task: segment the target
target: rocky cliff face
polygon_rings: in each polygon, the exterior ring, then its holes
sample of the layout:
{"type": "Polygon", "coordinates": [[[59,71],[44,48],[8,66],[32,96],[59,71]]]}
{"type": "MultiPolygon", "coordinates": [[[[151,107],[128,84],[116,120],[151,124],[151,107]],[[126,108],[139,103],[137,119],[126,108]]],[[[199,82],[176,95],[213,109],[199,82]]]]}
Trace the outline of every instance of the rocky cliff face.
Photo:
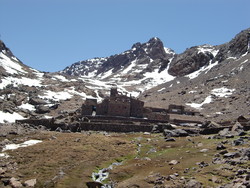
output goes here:
{"type": "Polygon", "coordinates": [[[66,74],[78,76],[96,77],[96,76],[101,78],[109,71],[111,71],[110,74],[118,74],[123,72],[130,73],[134,74],[134,77],[140,77],[139,74],[145,72],[152,72],[157,66],[157,68],[161,67],[160,72],[164,70],[167,66],[170,61],[173,57],[175,53],[171,49],[167,49],[167,53],[160,38],[152,38],[146,43],[137,43],[133,45],[131,49],[120,54],[118,54],[105,58],[97,58],[89,60],[83,61],[78,62],[66,68],[61,72],[66,74]]]}
{"type": "Polygon", "coordinates": [[[181,77],[179,76],[184,76],[200,69],[200,68],[209,64],[217,54],[219,50],[218,50],[214,47],[210,45],[204,45],[202,46],[198,46],[187,49],[186,51],[181,54],[177,55],[176,56],[173,60],[170,66],[169,71],[170,74],[176,76],[181,77]]]}
{"type": "Polygon", "coordinates": [[[7,48],[3,42],[3,41],[0,40],[0,52],[4,52],[7,56],[12,57],[13,55],[9,48],[7,48]]]}
{"type": "Polygon", "coordinates": [[[216,62],[220,63],[228,58],[238,58],[247,53],[248,49],[249,35],[250,29],[248,29],[241,32],[237,35],[229,42],[225,44],[217,46],[205,45],[192,47],[188,49],[184,52],[180,54],[176,55],[176,56],[173,60],[169,69],[169,73],[172,75],[180,77],[180,76],[184,76],[198,70],[203,66],[207,66],[216,62]]]}
{"type": "Polygon", "coordinates": [[[131,49],[123,53],[105,58],[99,58],[78,62],[66,68],[62,72],[70,75],[85,76],[90,78],[95,77],[102,80],[108,72],[108,78],[121,77],[125,75],[121,74],[125,71],[127,73],[132,73],[127,81],[134,79],[143,78],[145,73],[150,72],[154,72],[157,68],[158,74],[167,69],[167,71],[170,75],[178,77],[184,76],[194,72],[205,66],[218,62],[219,63],[230,57],[238,58],[247,52],[248,48],[249,35],[250,29],[246,29],[238,34],[236,37],[229,42],[218,46],[204,45],[192,47],[180,54],[176,54],[170,49],[164,48],[163,43],[157,38],[152,38],[146,43],[137,43],[133,45],[131,49]],[[132,68],[129,71],[128,68],[132,68]]]}
{"type": "Polygon", "coordinates": [[[206,45],[190,48],[183,53],[176,56],[171,62],[169,70],[170,74],[176,75],[175,79],[151,89],[145,92],[141,98],[149,106],[161,107],[165,108],[170,104],[176,104],[183,105],[194,110],[202,113],[205,118],[212,119],[218,121],[235,119],[240,115],[250,115],[250,83],[249,79],[250,65],[250,50],[249,46],[250,42],[250,28],[241,32],[228,43],[214,47],[206,45]]]}

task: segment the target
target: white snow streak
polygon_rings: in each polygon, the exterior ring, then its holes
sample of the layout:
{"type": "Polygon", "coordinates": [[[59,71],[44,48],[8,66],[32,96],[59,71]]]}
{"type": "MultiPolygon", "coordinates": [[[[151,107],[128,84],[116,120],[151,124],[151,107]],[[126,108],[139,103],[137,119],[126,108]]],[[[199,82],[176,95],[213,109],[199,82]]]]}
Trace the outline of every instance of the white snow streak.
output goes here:
{"type": "Polygon", "coordinates": [[[232,95],[233,91],[235,91],[235,89],[229,89],[225,87],[220,87],[222,88],[216,88],[211,91],[211,95],[212,94],[218,97],[227,97],[231,95],[232,95]]]}
{"type": "Polygon", "coordinates": [[[198,55],[200,53],[204,53],[208,52],[212,53],[214,57],[218,54],[219,50],[214,49],[214,47],[210,45],[202,45],[204,46],[200,46],[196,49],[198,49],[198,55]]]}
{"type": "Polygon", "coordinates": [[[15,62],[16,60],[14,59],[15,61],[12,60],[7,56],[5,54],[1,53],[0,54],[0,66],[1,66],[10,74],[26,73],[27,73],[27,72],[23,70],[21,65],[20,65],[16,62],[15,62]]]}
{"type": "Polygon", "coordinates": [[[215,66],[218,64],[218,61],[214,62],[216,63],[211,63],[210,61],[209,65],[201,67],[200,69],[194,72],[187,75],[185,76],[188,77],[190,78],[188,79],[193,79],[197,77],[202,73],[205,72],[205,74],[209,71],[215,66]]]}
{"type": "Polygon", "coordinates": [[[35,109],[34,105],[28,104],[30,103],[27,103],[23,104],[19,106],[18,107],[18,108],[25,109],[32,111],[35,111],[35,109]]]}
{"type": "Polygon", "coordinates": [[[61,75],[53,75],[55,76],[51,79],[57,80],[57,79],[63,82],[68,82],[70,81],[63,76],[61,75]]]}
{"type": "Polygon", "coordinates": [[[73,95],[69,94],[69,92],[62,91],[60,92],[46,91],[44,94],[44,96],[39,96],[40,98],[45,99],[50,99],[55,101],[66,100],[71,98],[72,96],[73,95]]]}
{"type": "Polygon", "coordinates": [[[213,97],[210,96],[206,97],[206,99],[201,103],[186,103],[186,105],[190,106],[197,109],[203,109],[201,108],[204,104],[208,104],[212,102],[212,98],[213,97]]]}
{"type": "Polygon", "coordinates": [[[14,87],[18,87],[16,86],[23,84],[21,85],[32,86],[36,86],[40,87],[42,86],[41,81],[42,80],[27,78],[26,77],[18,78],[10,77],[6,77],[2,79],[2,83],[0,83],[0,89],[2,89],[6,87],[6,86],[12,84],[14,87]]]}
{"type": "Polygon", "coordinates": [[[4,123],[6,122],[13,123],[17,120],[20,120],[25,119],[24,117],[19,114],[15,112],[13,114],[6,112],[8,113],[6,113],[2,111],[0,111],[0,123],[4,123]]]}
{"type": "Polygon", "coordinates": [[[4,147],[2,151],[10,150],[14,150],[19,148],[22,147],[26,147],[34,145],[38,143],[39,143],[43,142],[39,140],[30,140],[26,141],[20,144],[9,144],[4,147]]]}
{"type": "MultiPolygon", "coordinates": [[[[235,89],[230,89],[223,87],[221,88],[216,88],[210,91],[212,92],[209,92],[213,95],[217,96],[218,97],[227,97],[231,95],[232,95],[232,94],[235,89]]],[[[201,110],[203,105],[206,104],[208,104],[212,102],[212,96],[210,95],[208,96],[207,96],[205,100],[201,103],[186,103],[186,105],[190,106],[197,109],[201,110]]]]}

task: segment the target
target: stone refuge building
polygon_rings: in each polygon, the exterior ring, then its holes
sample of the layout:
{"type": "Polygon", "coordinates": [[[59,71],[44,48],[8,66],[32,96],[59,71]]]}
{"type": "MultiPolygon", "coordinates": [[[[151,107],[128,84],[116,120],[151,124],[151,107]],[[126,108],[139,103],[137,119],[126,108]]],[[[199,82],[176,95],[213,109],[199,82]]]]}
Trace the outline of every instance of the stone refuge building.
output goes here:
{"type": "Polygon", "coordinates": [[[131,97],[129,97],[118,92],[117,88],[112,88],[110,92],[110,97],[105,98],[100,104],[97,103],[97,99],[86,99],[85,103],[82,106],[82,116],[100,115],[103,116],[116,116],[127,117],[146,118],[152,120],[162,120],[166,121],[170,120],[169,118],[169,114],[191,115],[193,116],[198,114],[195,112],[187,111],[184,106],[180,105],[169,105],[168,109],[161,108],[145,107],[144,106],[144,102],[134,98],[130,96],[131,97]]]}
{"type": "Polygon", "coordinates": [[[86,99],[85,103],[82,106],[82,114],[83,116],[96,114],[97,115],[112,116],[133,117],[142,118],[143,116],[144,102],[134,98],[130,96],[131,97],[129,97],[118,92],[117,88],[112,88],[110,92],[110,97],[106,98],[99,104],[97,103],[97,99],[86,99]]]}

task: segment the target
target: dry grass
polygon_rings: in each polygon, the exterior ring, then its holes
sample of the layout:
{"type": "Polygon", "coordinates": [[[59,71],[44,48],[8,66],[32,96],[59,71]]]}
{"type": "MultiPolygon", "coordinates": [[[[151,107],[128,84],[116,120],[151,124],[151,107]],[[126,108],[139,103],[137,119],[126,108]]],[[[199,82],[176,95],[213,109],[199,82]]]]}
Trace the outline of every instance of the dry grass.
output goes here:
{"type": "Polygon", "coordinates": [[[215,186],[216,184],[209,180],[216,176],[222,183],[228,181],[228,177],[232,176],[232,171],[222,170],[220,165],[212,164],[212,159],[216,152],[216,145],[223,140],[208,139],[201,136],[189,138],[176,138],[176,142],[166,142],[161,134],[146,135],[140,134],[112,134],[108,136],[101,134],[94,133],[90,134],[70,133],[42,132],[38,134],[26,136],[24,139],[40,139],[44,141],[36,145],[25,148],[20,148],[16,150],[7,152],[14,158],[12,159],[18,163],[18,168],[12,176],[21,177],[22,181],[30,179],[36,178],[38,182],[36,187],[58,187],[62,188],[73,187],[86,187],[86,182],[92,181],[91,176],[92,172],[98,169],[103,168],[116,161],[123,161],[123,164],[114,168],[110,173],[109,179],[117,183],[118,187],[130,187],[135,184],[141,187],[151,187],[145,179],[150,175],[158,173],[165,177],[176,172],[181,176],[189,178],[194,177],[206,186],[215,186]],[[209,164],[209,166],[201,168],[196,164],[203,161],[209,164]],[[176,160],[180,162],[175,165],[169,165],[170,160],[176,160]],[[141,145],[141,151],[137,154],[137,149],[139,142],[141,145]],[[208,152],[199,152],[203,149],[208,149],[208,152]],[[183,173],[186,168],[190,169],[187,173],[183,173]]]}

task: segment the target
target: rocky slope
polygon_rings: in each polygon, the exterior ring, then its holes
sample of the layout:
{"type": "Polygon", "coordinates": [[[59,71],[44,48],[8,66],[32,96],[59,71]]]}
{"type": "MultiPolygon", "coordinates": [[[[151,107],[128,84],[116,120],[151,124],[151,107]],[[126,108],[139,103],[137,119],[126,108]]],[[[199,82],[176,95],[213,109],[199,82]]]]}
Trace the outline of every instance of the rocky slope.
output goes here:
{"type": "Polygon", "coordinates": [[[137,43],[133,45],[131,49],[120,54],[115,55],[105,58],[97,58],[78,62],[64,69],[61,73],[70,75],[79,76],[85,79],[85,81],[89,83],[89,88],[95,89],[90,84],[94,82],[102,85],[104,90],[113,86],[117,86],[121,91],[128,92],[126,91],[133,92],[133,96],[137,96],[144,91],[157,85],[168,81],[174,78],[168,74],[168,68],[171,62],[175,55],[174,51],[168,48],[164,48],[163,44],[159,38],[152,38],[146,43],[137,43]]]}
{"type": "Polygon", "coordinates": [[[17,119],[41,116],[49,117],[53,115],[67,111],[74,110],[78,108],[87,96],[96,97],[96,94],[85,86],[84,82],[80,79],[73,78],[69,76],[63,76],[57,73],[46,73],[35,70],[25,65],[18,59],[17,59],[1,40],[0,43],[0,123],[9,122],[13,122],[17,119]],[[64,104],[68,106],[65,110],[64,104]]]}
{"type": "Polygon", "coordinates": [[[148,106],[152,106],[165,107],[169,104],[177,104],[184,105],[202,113],[206,118],[218,121],[235,119],[239,115],[250,115],[250,83],[249,79],[250,63],[250,38],[249,36],[250,28],[239,33],[236,37],[226,44],[214,47],[206,45],[189,48],[183,53],[174,58],[169,69],[169,74],[176,75],[176,79],[158,86],[144,93],[141,99],[145,101],[148,106]]]}
{"type": "MultiPolygon", "coordinates": [[[[134,96],[138,96],[150,106],[167,108],[168,104],[180,104],[201,112],[207,118],[215,118],[221,116],[217,120],[224,120],[229,118],[233,115],[232,119],[240,115],[249,115],[249,91],[250,85],[248,80],[249,74],[249,53],[250,29],[246,29],[234,37],[230,42],[216,46],[206,44],[192,47],[180,54],[176,54],[172,49],[165,48],[159,38],[152,38],[146,43],[137,43],[133,45],[131,49],[123,53],[105,58],[97,58],[76,63],[68,67],[60,72],[70,75],[76,75],[85,79],[86,82],[91,83],[95,82],[101,84],[103,90],[115,85],[122,91],[130,91],[134,96]]],[[[101,88],[89,87],[92,89],[99,89],[101,88]]]]}

